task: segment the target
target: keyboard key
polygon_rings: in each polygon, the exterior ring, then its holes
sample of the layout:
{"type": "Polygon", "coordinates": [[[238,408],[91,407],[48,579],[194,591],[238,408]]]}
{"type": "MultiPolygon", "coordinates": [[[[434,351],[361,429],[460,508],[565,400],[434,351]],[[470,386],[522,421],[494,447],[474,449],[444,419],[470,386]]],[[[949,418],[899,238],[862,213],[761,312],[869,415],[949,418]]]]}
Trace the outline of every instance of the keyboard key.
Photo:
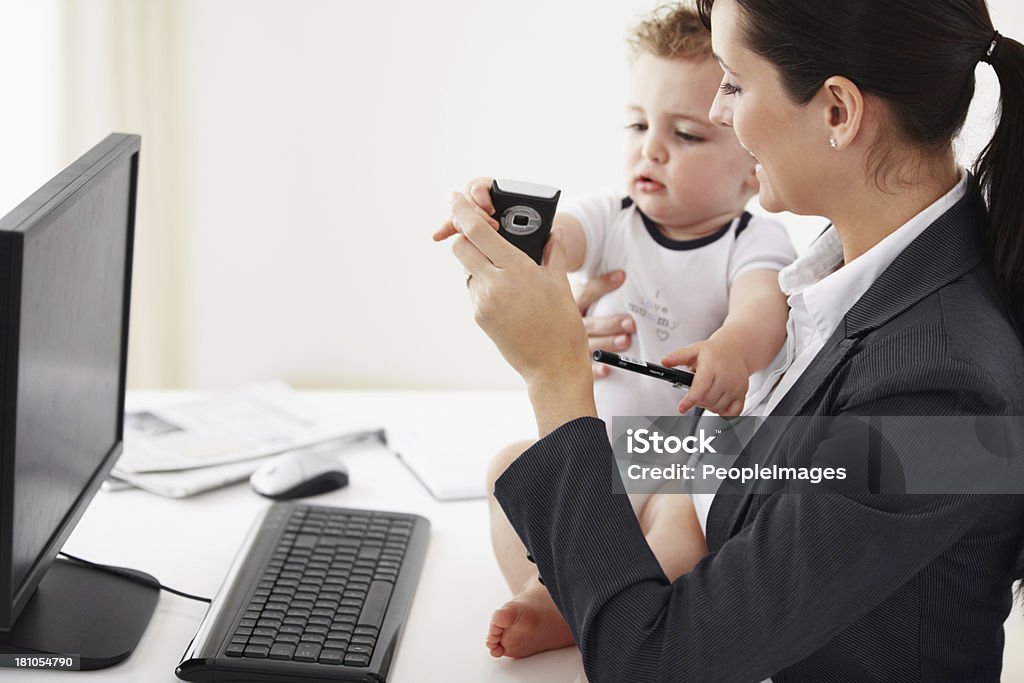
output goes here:
{"type": "Polygon", "coordinates": [[[366,655],[354,654],[347,654],[343,663],[348,666],[363,667],[368,666],[370,659],[370,657],[366,655]]]}
{"type": "Polygon", "coordinates": [[[293,545],[293,550],[296,548],[311,548],[315,546],[317,541],[317,536],[312,534],[302,534],[297,536],[293,545]]]}
{"type": "Polygon", "coordinates": [[[343,650],[337,649],[325,649],[320,652],[319,663],[324,664],[337,665],[341,664],[345,654],[343,650]]]}
{"type": "Polygon", "coordinates": [[[232,643],[227,646],[225,650],[225,654],[230,657],[240,657],[243,655],[245,648],[245,644],[232,643]]]}
{"type": "Polygon", "coordinates": [[[347,654],[351,655],[356,654],[363,654],[369,657],[372,653],[373,649],[371,646],[361,645],[356,645],[350,644],[347,650],[347,654]]]}
{"type": "Polygon", "coordinates": [[[380,555],[380,548],[365,547],[360,550],[358,557],[358,560],[369,560],[376,562],[380,555]]]}
{"type": "Polygon", "coordinates": [[[358,625],[380,628],[391,594],[392,584],[382,581],[373,581],[370,585],[370,589],[358,621],[358,625]]]}
{"type": "Polygon", "coordinates": [[[252,645],[247,645],[243,653],[245,657],[256,658],[265,658],[268,656],[270,648],[268,646],[252,645]]]}
{"type": "Polygon", "coordinates": [[[296,649],[296,645],[288,643],[275,643],[271,648],[269,654],[270,659],[288,660],[292,659],[296,649]]]}
{"type": "Polygon", "coordinates": [[[316,662],[320,654],[321,648],[320,644],[308,642],[302,642],[295,648],[294,657],[295,661],[310,662],[316,662]]]}

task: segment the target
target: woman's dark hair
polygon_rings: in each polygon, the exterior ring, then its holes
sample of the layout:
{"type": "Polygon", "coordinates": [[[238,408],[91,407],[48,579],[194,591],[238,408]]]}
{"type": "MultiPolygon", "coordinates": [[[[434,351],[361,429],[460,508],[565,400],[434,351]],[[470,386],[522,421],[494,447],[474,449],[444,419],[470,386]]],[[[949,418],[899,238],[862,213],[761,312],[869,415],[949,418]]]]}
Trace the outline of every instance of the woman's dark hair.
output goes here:
{"type": "MultiPolygon", "coordinates": [[[[947,149],[964,124],[975,89],[974,69],[981,60],[991,63],[997,75],[1001,91],[999,120],[994,134],[973,168],[979,187],[988,204],[991,224],[987,236],[987,255],[1002,296],[1019,326],[1024,322],[1024,148],[1024,45],[996,34],[984,0],[735,0],[740,10],[741,32],[747,47],[776,66],[788,96],[799,105],[810,101],[830,76],[840,75],[849,78],[863,91],[885,100],[904,143],[928,152],[947,149]]],[[[709,27],[713,0],[696,0],[702,21],[709,27]]],[[[1018,559],[1015,578],[1024,578],[1024,554],[1018,559]]]]}
{"type": "MultiPolygon", "coordinates": [[[[1019,326],[1024,322],[1024,191],[1019,187],[1024,174],[1024,46],[1006,36],[997,38],[984,0],[734,0],[740,9],[742,34],[747,47],[776,66],[787,94],[799,105],[810,101],[830,76],[840,75],[849,78],[862,90],[886,101],[902,141],[925,152],[946,150],[964,124],[975,89],[974,70],[980,60],[991,62],[1000,82],[1001,101],[998,127],[973,169],[989,208],[991,224],[987,237],[987,255],[1002,296],[1019,326]]],[[[704,24],[709,26],[713,0],[696,0],[704,24]]]]}

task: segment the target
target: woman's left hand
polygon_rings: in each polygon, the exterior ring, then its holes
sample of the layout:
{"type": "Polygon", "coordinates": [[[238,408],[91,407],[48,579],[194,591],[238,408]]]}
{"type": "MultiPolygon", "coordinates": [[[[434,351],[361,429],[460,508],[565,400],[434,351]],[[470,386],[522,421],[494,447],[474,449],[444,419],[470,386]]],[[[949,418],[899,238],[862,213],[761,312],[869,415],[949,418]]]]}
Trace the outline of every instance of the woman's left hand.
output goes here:
{"type": "Polygon", "coordinates": [[[467,285],[474,308],[476,322],[491,339],[508,362],[525,379],[540,421],[542,411],[552,410],[560,400],[572,403],[561,407],[571,412],[592,413],[592,375],[586,333],[566,275],[563,250],[555,237],[550,239],[545,250],[544,264],[540,267],[527,255],[499,235],[478,210],[458,192],[451,196],[452,224],[457,232],[452,250],[467,272],[467,285]]]}

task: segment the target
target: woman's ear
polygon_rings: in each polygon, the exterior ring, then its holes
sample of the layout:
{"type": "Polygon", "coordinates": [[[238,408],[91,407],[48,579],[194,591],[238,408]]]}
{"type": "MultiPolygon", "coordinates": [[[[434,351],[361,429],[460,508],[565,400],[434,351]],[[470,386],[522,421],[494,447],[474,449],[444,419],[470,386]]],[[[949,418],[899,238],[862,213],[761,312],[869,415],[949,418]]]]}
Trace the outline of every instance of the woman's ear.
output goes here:
{"type": "Polygon", "coordinates": [[[825,118],[824,122],[829,134],[828,140],[824,141],[836,150],[844,150],[852,144],[860,131],[864,121],[865,109],[865,102],[863,94],[859,87],[849,79],[841,76],[832,76],[825,81],[819,94],[825,118]]]}

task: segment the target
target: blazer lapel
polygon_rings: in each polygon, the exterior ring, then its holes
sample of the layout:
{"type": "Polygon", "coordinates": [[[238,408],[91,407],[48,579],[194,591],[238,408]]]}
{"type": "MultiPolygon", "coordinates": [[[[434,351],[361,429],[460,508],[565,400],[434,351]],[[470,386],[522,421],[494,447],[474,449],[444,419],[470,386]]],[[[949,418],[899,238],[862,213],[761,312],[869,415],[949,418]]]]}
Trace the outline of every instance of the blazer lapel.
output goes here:
{"type": "MultiPolygon", "coordinates": [[[[938,289],[963,275],[981,262],[987,214],[971,178],[968,193],[931,225],[900,254],[851,308],[821,350],[771,413],[772,418],[802,415],[828,415],[830,410],[821,397],[830,387],[834,375],[855,352],[858,342],[865,336],[938,289]]],[[[742,495],[716,495],[708,514],[707,533],[709,549],[715,549],[737,533],[768,495],[747,492],[742,495]]],[[[765,463],[781,437],[783,429],[759,429],[744,451],[748,458],[765,463]]]]}
{"type": "Polygon", "coordinates": [[[937,290],[963,275],[979,264],[982,258],[982,242],[986,220],[983,205],[975,192],[970,190],[965,196],[932,224],[897,256],[846,314],[826,344],[772,412],[772,416],[821,414],[808,409],[808,402],[827,388],[831,376],[851,354],[859,340],[937,290]]]}

